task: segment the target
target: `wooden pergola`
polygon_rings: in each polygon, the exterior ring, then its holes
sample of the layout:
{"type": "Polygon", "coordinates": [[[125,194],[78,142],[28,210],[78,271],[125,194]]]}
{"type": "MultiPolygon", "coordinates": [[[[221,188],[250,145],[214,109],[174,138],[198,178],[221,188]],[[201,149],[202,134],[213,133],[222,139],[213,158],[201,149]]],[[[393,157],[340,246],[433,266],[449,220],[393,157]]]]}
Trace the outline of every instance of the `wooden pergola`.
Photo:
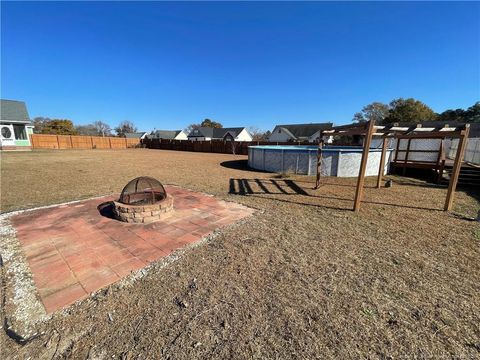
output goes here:
{"type": "MultiPolygon", "coordinates": [[[[399,139],[407,139],[408,143],[414,139],[435,139],[458,138],[459,142],[448,187],[446,199],[444,207],[444,211],[450,211],[453,206],[455,189],[456,189],[469,132],[469,124],[464,124],[453,127],[446,125],[442,125],[438,127],[422,127],[420,123],[413,126],[401,126],[400,124],[382,125],[375,125],[375,121],[370,121],[365,123],[355,124],[333,127],[332,129],[323,131],[320,137],[338,135],[347,136],[364,136],[361,162],[356,187],[353,211],[359,211],[363,197],[363,193],[368,156],[373,136],[378,136],[383,138],[381,156],[377,181],[377,188],[381,187],[385,165],[386,155],[389,139],[397,139],[397,151],[404,151],[398,149],[399,139]]],[[[317,156],[317,174],[315,188],[316,190],[320,185],[320,174],[322,159],[322,155],[323,141],[320,141],[317,156]]]]}

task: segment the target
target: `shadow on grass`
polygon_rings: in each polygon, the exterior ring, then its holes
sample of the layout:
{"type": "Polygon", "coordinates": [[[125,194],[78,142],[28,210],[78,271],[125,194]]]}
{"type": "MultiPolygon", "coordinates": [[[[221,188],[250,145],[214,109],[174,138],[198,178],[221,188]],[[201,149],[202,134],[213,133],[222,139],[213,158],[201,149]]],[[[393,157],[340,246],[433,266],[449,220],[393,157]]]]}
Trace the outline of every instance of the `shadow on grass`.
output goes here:
{"type": "MultiPolygon", "coordinates": [[[[339,210],[352,210],[352,207],[339,207],[327,206],[319,204],[311,204],[292,200],[288,198],[280,199],[276,196],[305,196],[311,198],[324,199],[351,202],[353,205],[353,198],[346,198],[328,195],[316,195],[310,194],[298,184],[298,181],[287,179],[236,179],[230,178],[229,183],[229,194],[244,196],[251,196],[283,202],[287,202],[302,205],[314,206],[339,210]],[[259,190],[253,190],[253,187],[257,188],[259,190]],[[267,195],[275,196],[270,198],[267,195]]],[[[375,201],[363,200],[362,203],[413,209],[435,211],[443,212],[443,209],[397,204],[375,201]]],[[[328,184],[332,186],[337,184],[328,184]]]]}
{"type": "Polygon", "coordinates": [[[234,160],[224,161],[220,163],[221,166],[226,168],[238,170],[248,171],[252,171],[254,169],[251,169],[248,165],[248,160],[244,159],[245,160],[234,160]]]}

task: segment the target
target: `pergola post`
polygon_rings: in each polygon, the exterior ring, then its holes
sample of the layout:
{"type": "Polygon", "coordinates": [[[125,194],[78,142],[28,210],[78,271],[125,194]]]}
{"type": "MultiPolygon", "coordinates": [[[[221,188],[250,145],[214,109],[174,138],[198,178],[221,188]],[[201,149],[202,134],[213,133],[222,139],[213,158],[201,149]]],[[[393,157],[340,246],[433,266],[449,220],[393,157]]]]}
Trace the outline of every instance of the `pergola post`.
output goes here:
{"type": "Polygon", "coordinates": [[[363,198],[363,191],[365,176],[368,157],[369,152],[372,138],[374,130],[374,124],[375,124],[373,120],[368,122],[367,131],[365,135],[362,156],[359,173],[357,181],[356,191],[353,210],[355,211],[359,211],[362,198],[363,198]]]}
{"type": "Polygon", "coordinates": [[[322,162],[322,158],[323,154],[322,155],[323,146],[324,142],[323,139],[320,139],[319,144],[317,151],[317,164],[316,181],[314,189],[318,189],[320,185],[321,167],[322,162]]]}
{"type": "Polygon", "coordinates": [[[377,180],[377,188],[380,188],[383,177],[383,176],[385,165],[386,152],[388,143],[388,139],[389,138],[385,137],[383,139],[381,157],[380,162],[378,175],[377,180]]]}
{"type": "Polygon", "coordinates": [[[451,211],[453,206],[454,199],[454,195],[458,181],[459,176],[464,155],[466,145],[469,133],[469,124],[465,124],[465,129],[461,131],[458,145],[452,172],[449,183],[446,200],[445,202],[444,211],[451,211]]]}

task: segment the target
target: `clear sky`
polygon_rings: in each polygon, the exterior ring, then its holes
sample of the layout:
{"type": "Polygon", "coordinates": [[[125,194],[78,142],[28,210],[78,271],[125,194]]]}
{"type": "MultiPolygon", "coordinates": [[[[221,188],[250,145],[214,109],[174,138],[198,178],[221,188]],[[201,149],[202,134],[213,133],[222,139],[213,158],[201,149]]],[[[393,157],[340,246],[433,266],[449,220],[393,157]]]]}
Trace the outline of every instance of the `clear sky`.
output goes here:
{"type": "Polygon", "coordinates": [[[79,2],[7,3],[2,1],[1,28],[1,98],[26,100],[31,117],[40,116],[71,119],[79,125],[102,119],[114,127],[122,120],[132,120],[140,130],[179,129],[208,117],[227,126],[255,126],[266,130],[278,123],[295,123],[332,121],[337,124],[350,122],[354,113],[372,101],[388,102],[395,97],[413,97],[425,102],[437,112],[450,108],[467,108],[480,99],[480,3],[393,3],[389,2],[323,3],[241,3],[79,2]]]}

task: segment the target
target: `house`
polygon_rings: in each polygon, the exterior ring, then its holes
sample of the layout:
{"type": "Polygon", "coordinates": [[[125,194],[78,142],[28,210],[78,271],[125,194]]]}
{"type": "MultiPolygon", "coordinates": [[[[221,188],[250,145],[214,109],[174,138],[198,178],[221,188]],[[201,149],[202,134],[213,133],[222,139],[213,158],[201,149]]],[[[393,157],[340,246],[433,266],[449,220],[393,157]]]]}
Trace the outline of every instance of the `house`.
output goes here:
{"type": "MultiPolygon", "coordinates": [[[[306,142],[319,142],[320,133],[321,131],[331,129],[334,123],[311,123],[309,124],[298,124],[280,125],[276,125],[269,137],[268,141],[273,142],[288,142],[290,141],[295,142],[299,141],[306,142]]],[[[325,139],[327,143],[330,143],[332,139],[329,138],[325,139]]]]}
{"type": "Polygon", "coordinates": [[[218,128],[204,127],[200,127],[192,130],[188,135],[188,140],[195,141],[223,140],[226,141],[243,141],[250,142],[253,140],[252,136],[245,127],[227,128],[218,128]]]}
{"type": "Polygon", "coordinates": [[[136,132],[132,133],[125,133],[125,137],[128,138],[136,139],[140,139],[140,140],[145,138],[147,134],[147,132],[136,132]]]}
{"type": "Polygon", "coordinates": [[[30,136],[33,132],[33,126],[28,113],[25,102],[12,100],[3,100],[2,98],[0,105],[0,150],[31,150],[31,143],[30,136]]]}
{"type": "Polygon", "coordinates": [[[188,140],[187,134],[182,130],[156,130],[151,133],[148,137],[148,138],[153,139],[160,139],[179,140],[188,140]]]}

